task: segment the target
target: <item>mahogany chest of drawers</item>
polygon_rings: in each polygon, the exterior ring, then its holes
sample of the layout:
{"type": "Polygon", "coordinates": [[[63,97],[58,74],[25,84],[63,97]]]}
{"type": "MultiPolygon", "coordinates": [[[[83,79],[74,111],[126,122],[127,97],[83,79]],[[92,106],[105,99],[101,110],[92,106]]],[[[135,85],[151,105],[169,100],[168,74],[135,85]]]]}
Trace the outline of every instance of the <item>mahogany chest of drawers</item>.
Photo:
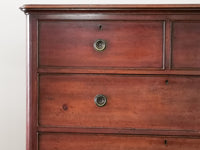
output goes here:
{"type": "Polygon", "coordinates": [[[27,16],[27,150],[127,150],[200,150],[200,5],[26,5],[21,8],[27,16]]]}

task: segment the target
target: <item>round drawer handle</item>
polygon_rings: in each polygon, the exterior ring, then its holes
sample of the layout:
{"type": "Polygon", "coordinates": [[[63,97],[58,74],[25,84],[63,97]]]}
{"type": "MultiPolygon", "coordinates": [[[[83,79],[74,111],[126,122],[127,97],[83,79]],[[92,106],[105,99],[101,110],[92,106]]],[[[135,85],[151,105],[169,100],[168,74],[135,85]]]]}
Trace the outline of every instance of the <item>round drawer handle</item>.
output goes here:
{"type": "Polygon", "coordinates": [[[99,94],[95,96],[94,101],[97,106],[100,107],[104,106],[107,102],[107,98],[103,95],[99,94]]]}
{"type": "Polygon", "coordinates": [[[97,51],[101,51],[105,50],[106,46],[106,42],[104,41],[105,40],[99,39],[95,41],[93,45],[94,49],[97,51]]]}

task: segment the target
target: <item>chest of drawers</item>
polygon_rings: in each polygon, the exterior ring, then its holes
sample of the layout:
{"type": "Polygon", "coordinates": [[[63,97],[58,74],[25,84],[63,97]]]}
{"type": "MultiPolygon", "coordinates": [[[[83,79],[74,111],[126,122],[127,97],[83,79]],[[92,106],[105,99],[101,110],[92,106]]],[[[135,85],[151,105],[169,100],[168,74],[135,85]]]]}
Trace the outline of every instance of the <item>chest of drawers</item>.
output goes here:
{"type": "Polygon", "coordinates": [[[200,5],[26,5],[21,8],[27,16],[27,150],[112,150],[200,150],[200,5]]]}

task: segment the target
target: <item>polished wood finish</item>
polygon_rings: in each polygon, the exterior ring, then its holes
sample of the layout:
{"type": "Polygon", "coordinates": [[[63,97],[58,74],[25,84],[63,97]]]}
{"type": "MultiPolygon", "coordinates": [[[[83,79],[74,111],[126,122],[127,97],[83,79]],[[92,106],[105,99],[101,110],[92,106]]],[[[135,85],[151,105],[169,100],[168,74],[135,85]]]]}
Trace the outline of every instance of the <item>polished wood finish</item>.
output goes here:
{"type": "Polygon", "coordinates": [[[199,39],[200,31],[200,22],[198,21],[175,21],[173,24],[173,33],[172,38],[173,44],[172,55],[173,57],[172,62],[172,66],[173,68],[177,68],[196,69],[200,69],[200,37],[199,39]]]}
{"type": "Polygon", "coordinates": [[[200,87],[200,78],[194,77],[164,77],[113,75],[40,75],[39,110],[39,125],[44,126],[64,126],[87,127],[127,128],[159,129],[171,129],[178,130],[189,129],[200,130],[200,103],[199,99],[200,87]],[[94,102],[94,97],[98,94],[104,94],[107,98],[107,104],[102,107],[97,107],[94,102]]]}
{"type": "Polygon", "coordinates": [[[198,11],[200,7],[200,5],[198,4],[181,4],[183,5],[177,4],[147,4],[125,5],[120,4],[116,5],[111,4],[103,5],[93,5],[95,4],[87,5],[89,4],[83,5],[63,5],[65,4],[59,5],[52,5],[54,4],[49,5],[45,4],[46,5],[39,4],[41,5],[30,4],[29,5],[25,5],[19,8],[22,10],[26,12],[29,12],[35,10],[35,11],[44,10],[44,11],[51,10],[69,10],[73,11],[74,9],[77,10],[81,9],[82,10],[95,10],[93,9],[102,10],[141,10],[175,10],[177,11],[182,10],[186,11],[189,10],[193,10],[198,11]]]}
{"type": "Polygon", "coordinates": [[[200,84],[199,37],[200,5],[26,5],[21,8],[27,16],[27,123],[27,150],[102,149],[148,149],[196,150],[200,148],[199,110],[200,102],[200,84]],[[96,94],[104,94],[109,102],[103,107],[97,107],[93,101],[96,94]],[[94,51],[93,44],[98,38],[106,41],[107,47],[103,52],[94,51]]]}
{"type": "Polygon", "coordinates": [[[184,75],[193,76],[200,75],[200,71],[198,70],[191,69],[189,70],[188,71],[179,69],[175,70],[169,70],[153,69],[149,68],[151,69],[145,68],[145,69],[125,68],[92,68],[84,67],[78,68],[80,67],[74,68],[69,67],[69,68],[60,67],[54,68],[56,67],[51,67],[45,68],[47,67],[43,67],[38,69],[38,73],[43,74],[49,73],[53,74],[60,73],[58,74],[67,73],[71,74],[76,73],[86,74],[90,73],[105,74],[128,74],[147,75],[151,74],[152,75],[184,75]]]}
{"type": "Polygon", "coordinates": [[[39,67],[41,66],[82,67],[115,67],[140,68],[163,68],[163,38],[163,21],[39,21],[39,42],[39,67]],[[93,43],[98,39],[103,39],[106,43],[106,49],[101,52],[97,52],[93,47],[93,43]]]}
{"type": "Polygon", "coordinates": [[[149,137],[137,136],[125,135],[127,136],[119,135],[106,135],[98,134],[94,135],[90,134],[40,134],[39,137],[39,150],[56,150],[54,149],[64,150],[68,149],[73,150],[79,150],[80,148],[81,147],[88,150],[121,150],[121,149],[126,150],[147,150],[145,149],[152,150],[169,150],[167,149],[174,150],[195,150],[200,149],[200,139],[182,138],[160,137],[149,137]]]}
{"type": "Polygon", "coordinates": [[[164,129],[166,130],[160,129],[161,130],[149,129],[143,129],[125,128],[97,128],[75,127],[40,127],[42,126],[38,127],[38,132],[43,133],[86,133],[99,134],[97,133],[106,134],[112,134],[131,135],[137,135],[156,136],[177,136],[184,137],[199,138],[200,136],[200,132],[197,130],[174,130],[168,129],[170,130],[164,129]]]}
{"type": "Polygon", "coordinates": [[[27,123],[26,124],[26,138],[26,149],[29,150],[37,150],[37,127],[38,123],[37,118],[37,106],[38,88],[37,84],[38,82],[37,65],[37,61],[34,60],[37,58],[37,51],[34,50],[37,49],[36,41],[37,43],[37,26],[34,25],[38,22],[37,21],[33,16],[27,16],[27,30],[28,28],[27,37],[27,51],[26,55],[27,59],[27,78],[26,83],[27,83],[26,87],[27,93],[27,98],[26,109],[27,111],[26,118],[27,123]]]}

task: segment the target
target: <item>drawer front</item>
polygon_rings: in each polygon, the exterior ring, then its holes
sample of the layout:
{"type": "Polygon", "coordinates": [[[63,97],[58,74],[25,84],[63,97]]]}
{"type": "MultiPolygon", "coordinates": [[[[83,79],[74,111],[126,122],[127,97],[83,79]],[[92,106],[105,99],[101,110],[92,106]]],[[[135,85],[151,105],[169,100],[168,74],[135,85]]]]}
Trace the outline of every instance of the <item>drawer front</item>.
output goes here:
{"type": "Polygon", "coordinates": [[[38,40],[39,58],[39,66],[42,67],[46,66],[53,67],[59,66],[60,67],[117,67],[140,68],[162,68],[163,50],[163,21],[70,21],[39,21],[39,36],[38,40]],[[99,39],[103,40],[105,43],[105,48],[103,51],[99,51],[95,50],[95,46],[99,49],[104,48],[98,45],[104,45],[102,41],[94,46],[95,42],[99,39]]]}
{"type": "MultiPolygon", "coordinates": [[[[167,77],[136,76],[120,75],[93,75],[77,74],[73,75],[68,74],[68,75],[40,75],[39,94],[39,126],[62,126],[85,127],[97,127],[120,128],[134,128],[157,129],[187,129],[200,130],[200,77],[177,77],[173,76],[167,77]],[[107,98],[107,102],[104,106],[100,107],[95,104],[94,99],[97,94],[102,94],[107,98]]],[[[103,103],[105,99],[102,98],[103,103]]]]}
{"type": "Polygon", "coordinates": [[[172,57],[173,55],[172,66],[173,68],[182,69],[200,69],[200,21],[178,21],[173,23],[173,44],[173,48],[172,57]]]}
{"type": "Polygon", "coordinates": [[[43,134],[39,135],[39,150],[64,150],[68,149],[73,150],[79,150],[83,148],[86,150],[196,150],[200,149],[200,139],[175,138],[155,137],[142,137],[123,135],[103,135],[99,134],[95,135],[89,134],[43,134]]]}

